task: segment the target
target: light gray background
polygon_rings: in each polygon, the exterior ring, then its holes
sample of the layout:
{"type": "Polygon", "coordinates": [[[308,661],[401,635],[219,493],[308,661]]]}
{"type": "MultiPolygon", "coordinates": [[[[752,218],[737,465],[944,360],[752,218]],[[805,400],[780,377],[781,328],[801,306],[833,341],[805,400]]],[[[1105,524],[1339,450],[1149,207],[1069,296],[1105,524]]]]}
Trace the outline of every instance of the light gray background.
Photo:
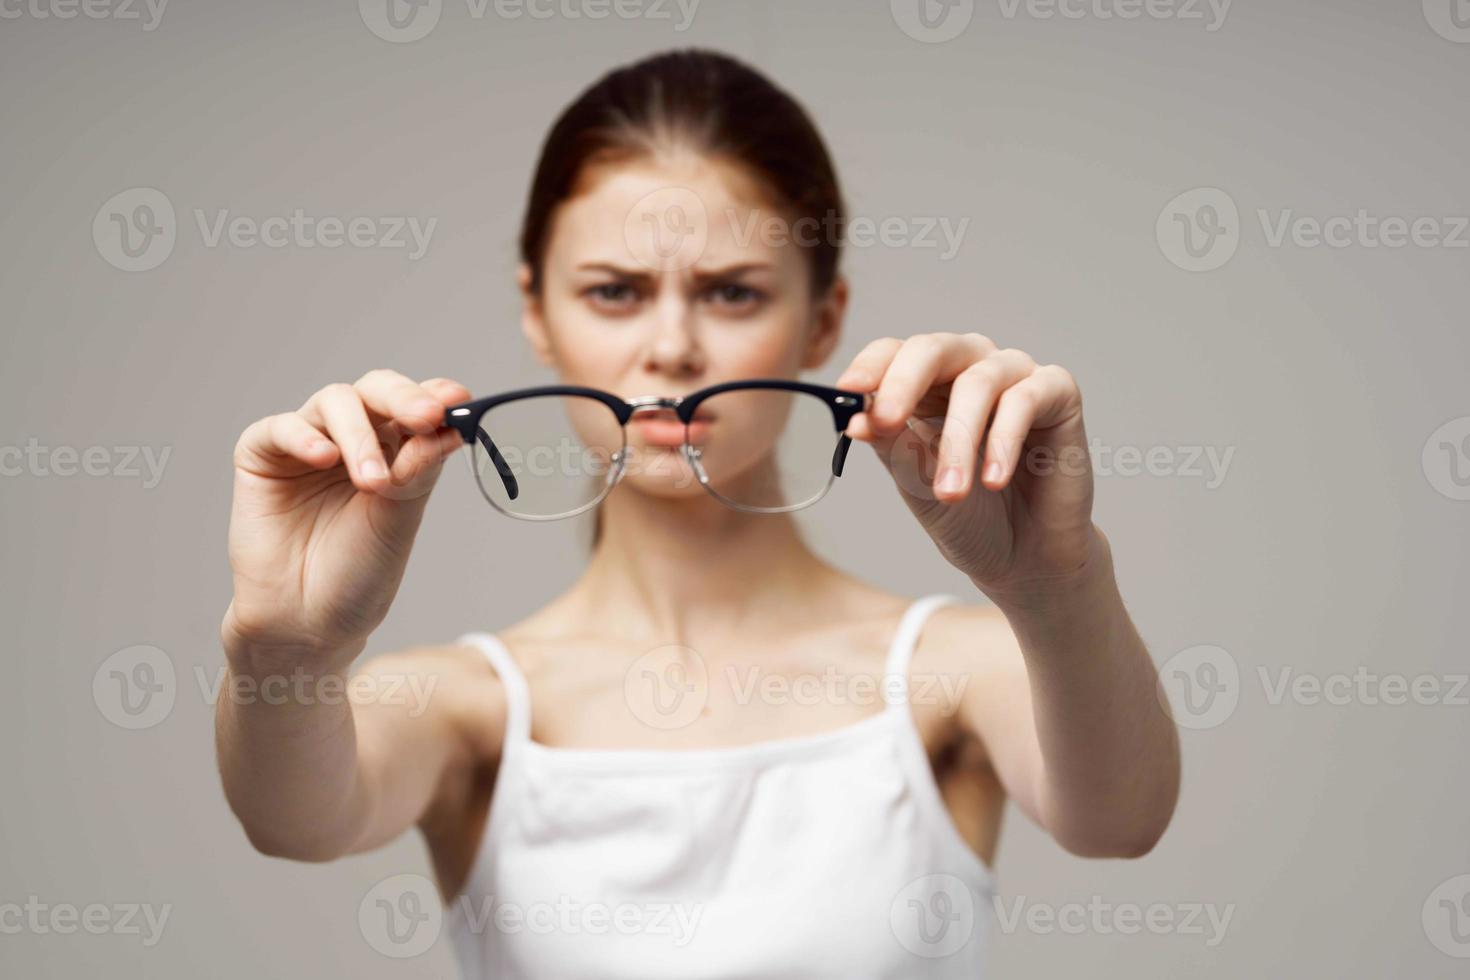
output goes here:
{"type": "MultiPolygon", "coordinates": [[[[170,904],[164,937],[149,949],[135,935],[0,933],[0,974],[7,976],[446,977],[454,970],[445,940],[411,961],[381,957],[358,931],[357,904],[385,876],[428,869],[414,834],[375,854],[317,867],[267,859],[253,853],[225,807],[213,763],[212,712],[194,674],[220,667],[215,630],[230,593],[224,549],[232,443],[244,424],[375,366],[460,378],[479,393],[544,380],[515,328],[514,237],[536,149],[556,111],[607,67],[671,45],[709,44],[748,58],[805,101],[830,142],[855,215],[969,222],[958,256],[912,246],[856,248],[846,259],[856,295],[840,355],[815,380],[831,380],[867,339],[936,329],[979,330],[1073,369],[1083,388],[1091,434],[1107,448],[1204,447],[1234,454],[1218,487],[1186,471],[1100,476],[1097,518],[1111,537],[1127,602],[1158,661],[1213,644],[1238,668],[1233,711],[1183,732],[1186,785],[1175,822],[1156,852],[1135,863],[1071,858],[1013,812],[997,863],[1004,897],[1051,909],[1092,901],[1233,909],[1223,943],[1198,934],[1020,928],[996,938],[995,977],[1457,977],[1468,967],[1435,895],[1463,896],[1470,867],[1470,706],[1380,704],[1355,692],[1341,705],[1269,697],[1282,669],[1323,679],[1363,669],[1453,684],[1467,669],[1464,624],[1470,506],[1438,441],[1421,453],[1440,425],[1470,416],[1469,248],[1271,245],[1256,215],[1467,216],[1469,45],[1432,29],[1437,3],[1237,1],[1216,31],[1204,19],[1051,17],[978,0],[962,33],[942,44],[909,37],[886,2],[702,2],[686,32],[669,20],[471,17],[464,0],[448,0],[432,34],[406,45],[375,37],[353,4],[173,0],[153,31],[134,19],[43,18],[7,3],[0,27],[4,184],[0,191],[3,445],[169,449],[163,480],[24,472],[0,478],[0,595],[7,631],[0,705],[0,902],[170,904]],[[426,256],[411,262],[402,250],[207,247],[193,211],[267,217],[299,208],[319,217],[411,215],[439,221],[426,256]],[[92,240],[93,219],[112,195],[140,186],[162,190],[179,213],[175,251],[150,272],[114,269],[92,240]],[[93,699],[93,676],[110,654],[141,643],[162,649],[178,672],[171,713],[144,731],[117,727],[93,699]],[[1200,187],[1222,190],[1239,207],[1238,252],[1214,272],[1183,271],[1155,223],[1175,195],[1200,187]]],[[[456,465],[437,492],[399,600],[371,651],[512,622],[565,585],[585,551],[586,525],[538,526],[498,518],[456,465]]],[[[886,587],[909,594],[969,587],[937,557],[869,450],[862,450],[836,492],[805,520],[823,554],[886,587]]]]}

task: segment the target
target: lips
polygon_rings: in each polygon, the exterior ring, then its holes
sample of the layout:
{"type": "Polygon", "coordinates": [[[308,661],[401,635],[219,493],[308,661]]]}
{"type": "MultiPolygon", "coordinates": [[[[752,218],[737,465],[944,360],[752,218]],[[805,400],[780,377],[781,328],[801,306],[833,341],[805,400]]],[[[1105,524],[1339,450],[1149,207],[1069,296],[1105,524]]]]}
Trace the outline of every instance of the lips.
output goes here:
{"type": "MultiPolygon", "coordinates": [[[[631,421],[644,443],[649,446],[676,448],[683,444],[685,437],[685,426],[674,411],[667,409],[639,412],[631,421]]],[[[714,418],[712,414],[700,409],[696,413],[688,428],[690,441],[697,444],[703,441],[714,418]]]]}

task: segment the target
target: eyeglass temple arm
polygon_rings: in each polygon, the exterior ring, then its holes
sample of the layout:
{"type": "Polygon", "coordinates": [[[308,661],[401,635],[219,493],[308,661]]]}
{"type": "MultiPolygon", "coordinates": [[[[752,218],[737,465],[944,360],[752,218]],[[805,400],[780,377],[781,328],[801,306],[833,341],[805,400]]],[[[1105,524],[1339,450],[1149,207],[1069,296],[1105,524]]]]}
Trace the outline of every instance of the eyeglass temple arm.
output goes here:
{"type": "Polygon", "coordinates": [[[852,440],[844,431],[852,416],[867,409],[872,401],[872,393],[844,393],[847,397],[844,401],[849,404],[855,399],[857,403],[836,417],[838,432],[842,433],[839,438],[833,454],[831,464],[834,478],[842,475],[845,462],[852,440]]]}
{"type": "Polygon", "coordinates": [[[843,434],[838,441],[831,462],[834,477],[841,477],[845,461],[852,440],[850,436],[843,434]]]}
{"type": "Polygon", "coordinates": [[[502,480],[510,500],[517,499],[519,492],[518,481],[490,436],[483,428],[476,426],[475,431],[475,437],[486,450],[495,466],[502,480]]]}

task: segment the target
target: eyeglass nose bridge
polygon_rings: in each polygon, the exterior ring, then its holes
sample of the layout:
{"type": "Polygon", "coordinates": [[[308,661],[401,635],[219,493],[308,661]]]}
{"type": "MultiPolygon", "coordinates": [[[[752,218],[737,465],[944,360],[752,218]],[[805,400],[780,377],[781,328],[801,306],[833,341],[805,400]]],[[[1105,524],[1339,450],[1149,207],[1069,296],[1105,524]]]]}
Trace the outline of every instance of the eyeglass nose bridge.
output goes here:
{"type": "Polygon", "coordinates": [[[648,395],[625,400],[635,414],[640,411],[666,409],[677,410],[684,400],[683,396],[664,396],[648,395]]]}
{"type": "MultiPolygon", "coordinates": [[[[631,408],[629,419],[641,412],[664,410],[678,410],[685,400],[684,396],[666,396],[648,395],[624,400],[631,408]]],[[[686,443],[680,450],[697,478],[702,485],[708,486],[709,477],[701,461],[702,450],[697,447],[693,447],[686,443]]],[[[619,461],[616,475],[612,481],[613,485],[620,483],[626,474],[626,452],[619,461]]]]}

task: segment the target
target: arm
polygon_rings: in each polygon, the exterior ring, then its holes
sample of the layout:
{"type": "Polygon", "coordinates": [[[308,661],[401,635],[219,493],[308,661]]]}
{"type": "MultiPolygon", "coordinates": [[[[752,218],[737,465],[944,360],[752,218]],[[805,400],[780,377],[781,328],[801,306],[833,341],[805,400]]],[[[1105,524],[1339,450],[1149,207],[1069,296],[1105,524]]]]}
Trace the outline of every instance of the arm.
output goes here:
{"type": "MultiPolygon", "coordinates": [[[[1001,607],[993,631],[965,634],[985,644],[984,661],[990,664],[982,683],[972,686],[960,708],[960,724],[979,737],[1000,780],[1017,805],[1070,852],[1089,857],[1139,857],[1153,848],[1171,820],[1181,784],[1178,733],[1157,700],[1155,668],[1127,613],[1117,589],[1105,538],[1098,532],[1096,563],[1067,590],[1025,604],[1013,602],[1001,607]]],[[[978,655],[971,649],[966,660],[975,663],[978,655]]]]}
{"type": "Polygon", "coordinates": [[[323,672],[311,677],[298,668],[303,658],[298,651],[263,651],[226,639],[229,670],[217,710],[217,751],[225,795],[253,846],[268,855],[318,862],[374,848],[395,838],[422,818],[448,773],[467,770],[483,752],[496,752],[497,746],[476,744],[504,730],[493,717],[504,709],[497,685],[471,666],[478,659],[472,650],[432,649],[376,657],[349,677],[350,648],[323,662],[323,672]],[[463,708],[468,694],[476,699],[482,722],[471,734],[463,708]],[[271,691],[311,691],[311,696],[263,697],[271,691]]]}
{"type": "Polygon", "coordinates": [[[373,371],[354,384],[328,385],[296,411],[270,416],[248,427],[237,444],[228,548],[235,592],[220,631],[229,670],[216,718],[218,755],[225,794],[252,843],[265,853],[307,860],[326,860],[391,839],[422,816],[449,769],[472,753],[457,700],[487,686],[464,683],[478,661],[453,650],[430,650],[376,659],[355,679],[348,678],[351,665],[389,608],[402,578],[428,497],[447,455],[460,445],[458,434],[442,425],[444,408],[469,396],[464,387],[443,379],[418,384],[392,371],[373,371]],[[403,694],[417,690],[418,702],[403,694]]]}
{"type": "Polygon", "coordinates": [[[861,351],[837,383],[839,387],[875,392],[871,407],[848,425],[848,435],[872,444],[910,508],[944,557],[995,602],[1007,627],[988,631],[967,662],[994,673],[978,685],[962,719],[985,745],[1001,781],[1023,809],[1070,851],[1091,856],[1138,856],[1153,847],[1171,818],[1180,786],[1178,735],[1155,695],[1156,672],[1118,594],[1108,541],[1092,521],[1093,480],[1080,391],[1069,372],[1057,365],[1039,365],[1021,350],[1002,349],[980,334],[920,334],[905,340],[882,338],[861,351]]]}

